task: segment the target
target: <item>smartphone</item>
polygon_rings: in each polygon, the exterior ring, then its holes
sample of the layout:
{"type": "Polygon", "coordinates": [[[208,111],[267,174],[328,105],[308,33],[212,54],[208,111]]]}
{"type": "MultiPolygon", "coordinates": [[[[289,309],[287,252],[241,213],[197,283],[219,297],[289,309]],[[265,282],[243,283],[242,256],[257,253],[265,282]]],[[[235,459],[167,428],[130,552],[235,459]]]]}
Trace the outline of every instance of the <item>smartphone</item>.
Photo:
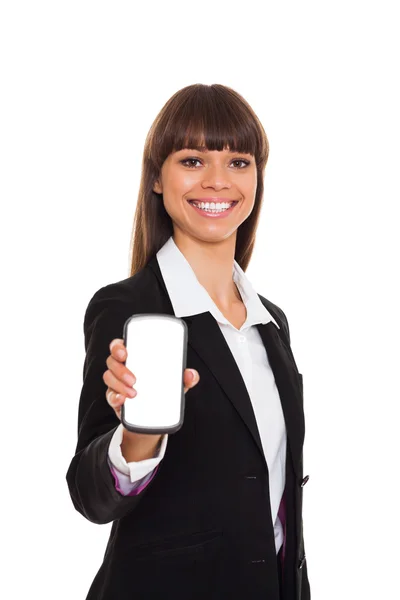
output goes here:
{"type": "Polygon", "coordinates": [[[123,337],[127,353],[125,365],[136,377],[134,388],[138,394],[132,398],[127,397],[121,408],[121,420],[125,428],[133,432],[153,434],[170,434],[179,430],[183,424],[185,403],[183,376],[186,367],[187,347],[187,326],[184,320],[170,315],[153,313],[133,315],[124,322],[123,337]]]}

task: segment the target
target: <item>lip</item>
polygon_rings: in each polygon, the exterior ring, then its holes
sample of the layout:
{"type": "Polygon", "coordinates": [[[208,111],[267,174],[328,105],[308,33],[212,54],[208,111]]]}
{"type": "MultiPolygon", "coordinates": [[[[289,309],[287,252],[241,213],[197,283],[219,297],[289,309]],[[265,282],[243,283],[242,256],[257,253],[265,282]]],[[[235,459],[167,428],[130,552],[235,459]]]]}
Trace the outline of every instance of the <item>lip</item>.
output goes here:
{"type": "Polygon", "coordinates": [[[201,198],[191,198],[186,200],[189,202],[193,201],[206,202],[238,202],[238,200],[226,198],[218,197],[205,197],[201,198]]]}

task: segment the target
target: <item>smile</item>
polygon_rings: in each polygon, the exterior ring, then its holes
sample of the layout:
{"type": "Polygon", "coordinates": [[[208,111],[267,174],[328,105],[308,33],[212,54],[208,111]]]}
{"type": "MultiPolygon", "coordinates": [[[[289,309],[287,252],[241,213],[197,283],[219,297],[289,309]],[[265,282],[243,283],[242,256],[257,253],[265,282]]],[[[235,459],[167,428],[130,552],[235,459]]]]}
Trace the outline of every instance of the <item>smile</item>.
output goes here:
{"type": "Polygon", "coordinates": [[[232,212],[238,201],[220,202],[215,203],[213,202],[201,202],[194,200],[188,200],[188,202],[198,213],[208,217],[214,217],[227,216],[232,212]]]}

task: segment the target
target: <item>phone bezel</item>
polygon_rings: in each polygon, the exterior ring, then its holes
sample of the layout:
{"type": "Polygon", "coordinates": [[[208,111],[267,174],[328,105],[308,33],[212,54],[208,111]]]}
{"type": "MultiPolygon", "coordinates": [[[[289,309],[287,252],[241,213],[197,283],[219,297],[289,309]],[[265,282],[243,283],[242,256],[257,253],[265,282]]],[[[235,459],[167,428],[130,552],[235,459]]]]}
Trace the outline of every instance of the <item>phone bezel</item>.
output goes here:
{"type": "Polygon", "coordinates": [[[184,371],[186,367],[187,353],[188,329],[186,322],[184,320],[173,315],[168,315],[161,313],[141,313],[139,314],[134,314],[125,321],[123,329],[123,338],[125,346],[127,347],[128,338],[127,334],[129,323],[134,319],[140,318],[142,320],[148,318],[157,318],[170,319],[179,322],[183,329],[182,371],[181,403],[180,404],[180,417],[178,423],[169,427],[161,428],[155,428],[141,427],[126,421],[125,416],[124,403],[121,408],[121,421],[125,428],[131,432],[149,434],[171,434],[176,432],[182,427],[184,419],[185,403],[185,397],[183,379],[184,371]]]}

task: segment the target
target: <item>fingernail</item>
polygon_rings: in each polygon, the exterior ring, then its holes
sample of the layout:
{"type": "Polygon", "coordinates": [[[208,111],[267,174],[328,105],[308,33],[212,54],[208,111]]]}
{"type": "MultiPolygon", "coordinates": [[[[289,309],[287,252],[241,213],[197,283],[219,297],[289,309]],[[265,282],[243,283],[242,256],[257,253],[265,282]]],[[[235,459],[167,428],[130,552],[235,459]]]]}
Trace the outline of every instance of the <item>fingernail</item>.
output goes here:
{"type": "Polygon", "coordinates": [[[125,354],[124,350],[120,349],[116,352],[118,358],[124,358],[125,354]]]}
{"type": "Polygon", "coordinates": [[[190,371],[192,374],[192,381],[196,381],[195,380],[197,376],[196,372],[192,369],[190,369],[190,371]]]}

